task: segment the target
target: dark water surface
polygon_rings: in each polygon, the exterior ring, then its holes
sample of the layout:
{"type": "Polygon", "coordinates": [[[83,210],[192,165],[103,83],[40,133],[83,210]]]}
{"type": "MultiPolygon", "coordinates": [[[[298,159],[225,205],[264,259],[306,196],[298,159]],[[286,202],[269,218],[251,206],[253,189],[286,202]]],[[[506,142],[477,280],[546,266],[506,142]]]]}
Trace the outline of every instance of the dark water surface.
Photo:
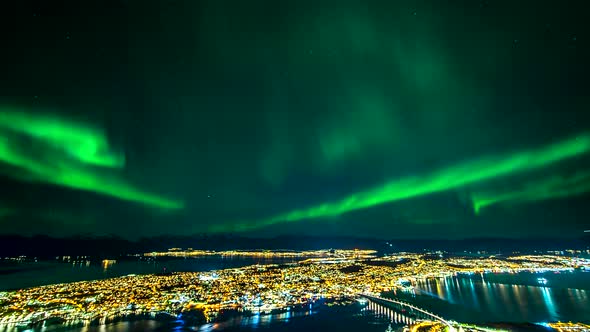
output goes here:
{"type": "MultiPolygon", "coordinates": [[[[590,321],[590,273],[577,271],[556,273],[478,274],[418,281],[413,291],[399,291],[386,294],[412,303],[447,318],[462,322],[483,323],[505,322],[520,323],[529,322],[536,323],[556,321],[590,321]],[[538,278],[546,278],[544,284],[538,278]]],[[[273,315],[259,315],[248,317],[235,317],[227,321],[195,327],[187,327],[180,321],[170,323],[151,321],[119,322],[101,326],[49,329],[37,331],[96,332],[167,331],[235,331],[239,330],[290,331],[384,331],[388,324],[384,319],[376,317],[362,308],[360,303],[348,306],[318,307],[312,311],[290,312],[273,315]]],[[[120,262],[106,268],[99,264],[87,266],[83,264],[46,263],[26,264],[11,272],[0,274],[0,289],[11,289],[45,284],[116,277],[122,275],[160,272],[165,268],[170,271],[201,271],[244,266],[254,264],[284,263],[292,260],[270,260],[243,258],[206,257],[195,259],[148,262],[120,262]]]]}
{"type": "Polygon", "coordinates": [[[99,262],[68,263],[53,261],[29,262],[5,264],[0,264],[0,291],[25,288],[43,285],[110,278],[133,274],[145,274],[158,273],[165,271],[195,272],[229,268],[234,268],[257,264],[287,263],[297,261],[291,258],[257,258],[238,256],[207,256],[198,258],[148,261],[143,260],[121,261],[105,267],[99,262]]]}
{"type": "MultiPolygon", "coordinates": [[[[151,320],[129,321],[118,322],[100,326],[35,328],[27,331],[42,332],[137,332],[152,331],[156,332],[173,331],[223,332],[242,331],[336,331],[351,332],[355,331],[382,332],[389,326],[389,321],[383,318],[377,317],[371,312],[364,311],[362,304],[356,304],[330,307],[320,306],[312,310],[299,312],[286,312],[278,314],[268,315],[238,316],[222,322],[206,324],[199,326],[186,326],[182,321],[166,322],[151,320]]],[[[392,328],[403,328],[401,324],[392,324],[392,328]]],[[[0,327],[0,332],[15,332],[18,330],[4,330],[0,327]]]]}
{"type": "Polygon", "coordinates": [[[565,272],[558,273],[549,272],[545,273],[489,274],[463,275],[456,277],[429,279],[417,282],[414,292],[396,292],[388,295],[403,299],[440,314],[446,318],[464,322],[536,322],[573,321],[590,321],[590,273],[584,272],[565,272]],[[537,278],[544,278],[548,281],[543,285],[537,278]]]}
{"type": "MultiPolygon", "coordinates": [[[[330,308],[322,307],[316,310],[296,313],[285,313],[273,315],[258,315],[247,317],[238,317],[224,322],[208,324],[197,327],[188,327],[181,324],[165,324],[153,322],[124,322],[115,324],[110,328],[105,330],[101,327],[94,327],[70,330],[67,332],[100,332],[104,331],[113,332],[165,331],[197,331],[201,332],[234,331],[344,331],[351,331],[383,332],[388,326],[388,321],[376,317],[370,313],[364,313],[361,309],[361,305],[356,304],[349,306],[339,306],[330,308]]],[[[392,325],[392,327],[402,327],[400,326],[392,325]]]]}

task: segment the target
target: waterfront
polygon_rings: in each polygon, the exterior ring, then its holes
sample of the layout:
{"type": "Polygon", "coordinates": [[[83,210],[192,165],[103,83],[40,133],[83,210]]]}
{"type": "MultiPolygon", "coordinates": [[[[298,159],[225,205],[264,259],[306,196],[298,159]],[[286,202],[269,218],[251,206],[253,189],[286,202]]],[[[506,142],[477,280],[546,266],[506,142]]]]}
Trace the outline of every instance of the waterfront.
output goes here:
{"type": "Polygon", "coordinates": [[[95,327],[67,330],[67,332],[125,332],[182,330],[204,332],[228,332],[249,330],[256,331],[351,331],[383,332],[388,326],[387,320],[376,316],[369,312],[363,312],[360,305],[355,305],[332,307],[333,308],[321,307],[313,310],[296,313],[287,312],[279,314],[236,317],[222,322],[206,324],[198,327],[187,327],[179,323],[167,324],[146,321],[136,322],[123,322],[114,324],[105,330],[100,327],[95,327]]]}
{"type": "MultiPolygon", "coordinates": [[[[507,322],[514,324],[499,326],[519,330],[530,330],[534,326],[518,324],[529,322],[538,323],[548,321],[587,321],[590,316],[590,273],[576,272],[556,274],[552,272],[541,274],[522,272],[515,274],[485,274],[463,275],[447,278],[431,278],[418,281],[413,292],[396,291],[395,296],[438,313],[447,318],[468,322],[483,324],[490,324],[507,322]],[[542,287],[535,284],[539,274],[548,279],[548,284],[542,287]],[[568,288],[573,283],[587,288],[568,288]]],[[[37,331],[92,332],[184,331],[218,332],[247,331],[332,331],[384,331],[388,325],[388,320],[356,303],[351,305],[330,307],[318,306],[308,310],[267,315],[237,316],[218,322],[195,326],[187,326],[180,320],[169,322],[150,320],[116,322],[102,326],[72,327],[59,327],[33,330],[37,331]]],[[[392,324],[393,328],[402,328],[403,324],[392,324]]],[[[544,331],[540,325],[536,330],[544,331]]]]}
{"type": "Polygon", "coordinates": [[[422,279],[417,281],[414,291],[398,291],[389,294],[428,309],[450,319],[465,322],[483,323],[496,322],[536,322],[573,321],[588,321],[590,317],[590,272],[557,272],[535,273],[521,272],[516,274],[506,273],[493,273],[466,275],[459,275],[455,277],[422,279]],[[542,285],[538,283],[537,278],[545,278],[548,282],[542,285]]]}
{"type": "Polygon", "coordinates": [[[253,265],[284,264],[292,263],[308,259],[312,260],[327,257],[334,259],[365,259],[374,258],[375,250],[338,250],[280,251],[258,250],[241,251],[237,250],[217,251],[192,250],[182,250],[177,247],[168,251],[160,252],[149,252],[142,255],[122,256],[119,260],[111,259],[99,260],[90,258],[86,256],[60,256],[53,260],[40,260],[22,257],[0,259],[0,291],[13,290],[53,284],[107,279],[129,275],[139,275],[178,272],[198,272],[237,268],[253,265]]]}
{"type": "MultiPolygon", "coordinates": [[[[329,307],[325,306],[316,306],[310,310],[298,311],[289,311],[276,314],[244,316],[235,316],[222,321],[195,326],[186,325],[183,321],[179,320],[168,322],[153,320],[121,321],[103,325],[76,327],[57,326],[31,329],[28,331],[33,332],[137,332],[152,331],[157,332],[174,331],[222,332],[245,331],[333,331],[356,331],[381,332],[385,330],[390,323],[387,319],[367,310],[363,310],[364,306],[355,302],[354,304],[329,307]]],[[[0,332],[17,332],[16,328],[3,330],[0,326],[0,332]]],[[[395,328],[401,328],[405,324],[391,324],[395,328]]]]}
{"type": "MultiPolygon", "coordinates": [[[[88,324],[90,326],[71,330],[94,329],[94,325],[99,324],[101,331],[124,328],[134,329],[138,324],[154,324],[153,329],[186,329],[186,325],[214,328],[221,331],[234,328],[236,324],[242,328],[258,328],[266,323],[281,322],[282,317],[312,316],[314,320],[324,320],[322,311],[320,303],[341,304],[361,294],[371,297],[379,294],[400,299],[444,318],[464,323],[478,323],[482,324],[506,322],[519,323],[529,322],[584,321],[590,316],[590,309],[587,304],[590,287],[590,273],[582,272],[588,265],[588,261],[564,256],[522,256],[497,259],[434,258],[430,255],[416,254],[404,254],[370,260],[350,258],[327,257],[320,259],[307,259],[296,264],[252,265],[248,259],[228,260],[218,257],[208,262],[214,264],[242,264],[246,267],[213,270],[193,259],[168,260],[158,263],[151,262],[158,270],[173,271],[171,267],[177,264],[176,269],[208,270],[201,272],[139,274],[123,277],[37,287],[0,293],[0,301],[3,305],[3,322],[8,326],[35,326],[43,332],[42,326],[57,322],[63,323],[59,329],[88,324]],[[120,322],[133,318],[142,320],[157,317],[154,323],[120,322]],[[233,311],[255,314],[232,317],[229,321],[224,313],[233,311]],[[203,319],[193,320],[187,319],[195,311],[204,313],[203,319]],[[407,286],[408,281],[413,284],[413,289],[407,286]],[[206,321],[213,324],[202,325],[206,321]]],[[[353,317],[366,311],[358,308],[347,313],[353,317]]],[[[107,271],[119,263],[105,262],[103,269],[107,271]]]]}
{"type": "Polygon", "coordinates": [[[118,261],[114,264],[105,265],[100,262],[88,261],[65,262],[56,260],[52,261],[22,262],[8,264],[0,261],[0,291],[19,289],[52,284],[104,279],[134,274],[151,274],[166,271],[197,272],[240,267],[256,264],[274,264],[294,262],[296,258],[269,257],[213,256],[195,257],[197,258],[179,259],[141,260],[137,259],[118,261]]]}

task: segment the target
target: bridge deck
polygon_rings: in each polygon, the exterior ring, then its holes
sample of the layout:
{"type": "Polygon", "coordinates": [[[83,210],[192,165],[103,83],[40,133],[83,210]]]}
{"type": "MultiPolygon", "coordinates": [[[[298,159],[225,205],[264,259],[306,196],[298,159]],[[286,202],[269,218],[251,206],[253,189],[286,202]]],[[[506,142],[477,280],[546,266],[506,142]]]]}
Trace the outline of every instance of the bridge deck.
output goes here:
{"type": "Polygon", "coordinates": [[[385,298],[379,296],[375,296],[367,294],[359,294],[359,296],[366,298],[370,300],[387,302],[395,304],[412,309],[419,312],[436,321],[438,321],[448,326],[452,331],[453,329],[452,324],[448,321],[441,317],[433,313],[427,311],[414,305],[397,300],[393,299],[385,298]]]}

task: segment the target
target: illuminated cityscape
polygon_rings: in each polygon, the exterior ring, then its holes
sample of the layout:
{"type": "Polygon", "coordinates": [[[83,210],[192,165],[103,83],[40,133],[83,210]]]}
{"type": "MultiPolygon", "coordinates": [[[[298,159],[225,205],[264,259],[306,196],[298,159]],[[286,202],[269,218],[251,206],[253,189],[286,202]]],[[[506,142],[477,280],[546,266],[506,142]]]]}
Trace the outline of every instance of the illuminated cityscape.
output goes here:
{"type": "Polygon", "coordinates": [[[191,249],[183,250],[179,248],[172,248],[165,252],[156,252],[144,253],[144,257],[184,257],[219,256],[226,256],[230,257],[234,256],[264,258],[291,258],[314,257],[318,258],[325,257],[329,257],[335,259],[364,259],[376,257],[376,250],[312,250],[306,251],[284,250],[280,251],[272,250],[232,250],[224,251],[202,250],[195,250],[191,249]]]}
{"type": "Polygon", "coordinates": [[[590,332],[590,59],[589,1],[521,0],[343,0],[56,0],[10,1],[0,11],[0,324],[0,332],[472,332],[590,332]]]}
{"type": "MultiPolygon", "coordinates": [[[[509,273],[523,272],[570,271],[590,268],[590,260],[567,256],[545,255],[477,258],[455,257],[441,257],[436,254],[399,253],[377,258],[373,250],[322,250],[290,253],[303,258],[298,263],[258,265],[203,272],[186,272],[127,276],[102,280],[88,281],[43,286],[0,293],[0,326],[33,326],[49,322],[67,324],[104,324],[124,317],[143,316],[155,318],[162,315],[173,317],[189,312],[201,312],[205,321],[214,320],[220,312],[233,311],[245,314],[266,314],[287,310],[293,310],[323,303],[339,303],[353,300],[365,296],[378,298],[386,292],[411,288],[417,281],[432,278],[442,278],[458,274],[509,273]]],[[[172,250],[165,253],[149,253],[145,256],[186,253],[194,254],[201,251],[188,251],[172,250]]],[[[245,255],[286,255],[282,252],[249,252],[245,255]]],[[[422,322],[416,330],[424,329],[427,323],[422,322]]],[[[111,260],[102,264],[114,264],[111,260]]],[[[456,321],[453,326],[462,327],[456,321]]]]}

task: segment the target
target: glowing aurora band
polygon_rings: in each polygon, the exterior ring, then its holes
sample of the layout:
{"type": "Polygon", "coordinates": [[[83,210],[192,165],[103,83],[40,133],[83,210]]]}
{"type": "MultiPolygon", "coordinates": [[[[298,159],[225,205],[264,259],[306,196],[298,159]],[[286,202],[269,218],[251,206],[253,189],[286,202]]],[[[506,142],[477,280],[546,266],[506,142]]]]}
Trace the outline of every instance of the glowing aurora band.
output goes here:
{"type": "Polygon", "coordinates": [[[526,184],[526,185],[516,190],[500,192],[479,192],[471,195],[474,210],[478,215],[483,208],[496,204],[507,203],[524,203],[579,195],[590,192],[590,172],[586,171],[577,173],[569,176],[555,176],[526,184]]]}
{"type": "Polygon", "coordinates": [[[212,227],[211,231],[241,231],[286,222],[340,215],[352,211],[410,198],[448,190],[498,177],[510,175],[542,168],[563,160],[581,155],[590,151],[590,133],[584,133],[576,137],[568,139],[536,149],[520,151],[505,155],[491,156],[466,162],[421,176],[406,177],[388,182],[381,186],[364,191],[352,194],[338,201],[325,203],[308,208],[296,210],[258,221],[240,223],[236,225],[217,225],[212,227]]]}
{"type": "Polygon", "coordinates": [[[125,166],[125,159],[123,154],[110,151],[109,145],[104,133],[94,128],[84,126],[70,122],[66,122],[59,118],[45,115],[39,115],[33,116],[23,112],[8,112],[0,112],[0,128],[6,129],[19,133],[27,135],[57,149],[61,150],[71,157],[83,163],[92,164],[98,166],[118,168],[125,166]]]}
{"type": "Polygon", "coordinates": [[[125,161],[121,154],[113,153],[103,132],[99,130],[73,122],[69,122],[55,116],[37,115],[11,110],[0,109],[0,161],[27,172],[17,177],[23,180],[34,182],[43,182],[75,189],[84,190],[164,209],[178,209],[183,207],[183,203],[145,192],[118,178],[113,174],[106,173],[105,170],[119,169],[124,166],[125,161]],[[36,148],[43,147],[41,153],[34,153],[15,143],[23,136],[34,140],[36,148]]]}

